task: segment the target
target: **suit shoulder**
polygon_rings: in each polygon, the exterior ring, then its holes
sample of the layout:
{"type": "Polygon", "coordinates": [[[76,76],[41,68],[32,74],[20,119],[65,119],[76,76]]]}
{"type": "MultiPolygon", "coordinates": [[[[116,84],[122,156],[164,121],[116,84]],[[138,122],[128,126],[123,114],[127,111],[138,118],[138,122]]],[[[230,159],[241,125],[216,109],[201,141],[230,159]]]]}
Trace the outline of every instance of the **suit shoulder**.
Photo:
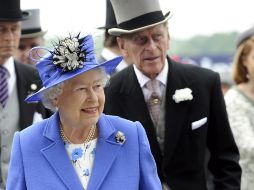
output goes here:
{"type": "Polygon", "coordinates": [[[24,138],[22,139],[27,139],[27,137],[36,137],[41,136],[38,134],[42,134],[47,122],[48,122],[48,119],[45,119],[32,125],[24,129],[20,132],[20,136],[24,138]]]}
{"type": "Polygon", "coordinates": [[[32,82],[37,84],[37,85],[41,86],[41,80],[40,80],[38,72],[35,67],[31,65],[18,62],[15,59],[15,66],[16,72],[18,77],[24,79],[26,81],[32,82]]]}
{"type": "Polygon", "coordinates": [[[113,75],[112,76],[110,80],[110,83],[116,83],[122,81],[126,79],[126,76],[127,78],[133,69],[133,66],[131,65],[126,68],[118,72],[113,75]]]}
{"type": "Polygon", "coordinates": [[[22,63],[15,60],[16,68],[21,69],[19,70],[23,70],[28,72],[32,72],[35,73],[33,72],[37,73],[37,71],[34,66],[27,64],[22,63]]]}

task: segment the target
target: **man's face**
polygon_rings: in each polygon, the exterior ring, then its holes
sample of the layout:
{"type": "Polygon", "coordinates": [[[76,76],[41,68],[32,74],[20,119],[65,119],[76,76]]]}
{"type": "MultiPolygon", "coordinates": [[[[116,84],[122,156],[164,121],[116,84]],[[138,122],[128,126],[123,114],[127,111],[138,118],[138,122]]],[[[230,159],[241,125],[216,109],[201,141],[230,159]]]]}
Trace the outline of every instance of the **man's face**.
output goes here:
{"type": "MultiPolygon", "coordinates": [[[[42,37],[35,37],[33,38],[26,38],[20,39],[20,41],[19,46],[15,54],[15,59],[16,59],[23,63],[31,64],[35,64],[32,59],[29,58],[29,51],[34,47],[39,46],[43,44],[43,40],[42,37]]],[[[30,55],[34,58],[38,58],[38,57],[35,53],[32,55],[30,55]]]]}
{"type": "Polygon", "coordinates": [[[0,21],[0,64],[3,64],[9,57],[13,56],[15,52],[18,47],[20,38],[21,27],[21,23],[18,21],[11,22],[9,21],[0,21]]]}
{"type": "Polygon", "coordinates": [[[169,36],[167,28],[163,23],[159,25],[155,26],[133,34],[124,36],[118,38],[118,44],[123,55],[127,59],[133,62],[140,71],[144,74],[150,78],[155,78],[162,70],[165,63],[166,55],[167,51],[169,48],[169,36]]]}

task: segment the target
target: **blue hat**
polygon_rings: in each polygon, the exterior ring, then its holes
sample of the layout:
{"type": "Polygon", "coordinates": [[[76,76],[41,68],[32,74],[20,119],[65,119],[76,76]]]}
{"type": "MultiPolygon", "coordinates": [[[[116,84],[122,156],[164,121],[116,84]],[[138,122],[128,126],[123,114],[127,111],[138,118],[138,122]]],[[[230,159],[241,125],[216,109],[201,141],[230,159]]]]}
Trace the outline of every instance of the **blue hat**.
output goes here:
{"type": "MultiPolygon", "coordinates": [[[[110,74],[114,71],[115,67],[122,61],[122,56],[117,57],[111,60],[107,61],[103,63],[97,63],[96,58],[94,51],[94,45],[93,40],[91,34],[79,39],[79,35],[73,38],[71,36],[59,41],[58,43],[54,45],[54,49],[49,51],[47,55],[41,59],[39,61],[36,65],[38,71],[44,87],[37,92],[29,96],[24,100],[27,102],[36,102],[41,100],[40,94],[44,91],[60,83],[75,77],[90,70],[95,68],[104,67],[106,72],[110,74]]],[[[37,47],[33,49],[36,50],[41,49],[41,47],[37,47]]]]}

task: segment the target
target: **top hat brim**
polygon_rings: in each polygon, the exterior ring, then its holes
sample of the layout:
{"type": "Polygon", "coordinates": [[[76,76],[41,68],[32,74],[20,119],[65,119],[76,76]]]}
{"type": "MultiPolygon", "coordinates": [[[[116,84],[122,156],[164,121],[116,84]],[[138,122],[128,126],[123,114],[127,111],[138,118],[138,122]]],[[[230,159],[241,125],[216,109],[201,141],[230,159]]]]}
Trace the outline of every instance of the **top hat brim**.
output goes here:
{"type": "Polygon", "coordinates": [[[95,28],[98,29],[106,29],[104,30],[113,28],[117,27],[117,24],[113,25],[107,25],[95,28]]]}
{"type": "Polygon", "coordinates": [[[21,17],[14,17],[16,16],[12,17],[1,17],[0,15],[0,21],[14,21],[12,22],[16,21],[19,21],[26,20],[30,17],[30,13],[27,11],[22,11],[21,17]]]}
{"type": "Polygon", "coordinates": [[[40,37],[44,36],[47,32],[48,31],[41,31],[39,32],[31,33],[27,34],[23,34],[21,35],[21,39],[32,38],[40,37]]]}
{"type": "Polygon", "coordinates": [[[93,66],[89,66],[89,64],[80,69],[74,70],[73,72],[69,72],[60,76],[59,78],[46,87],[41,88],[39,91],[29,96],[24,100],[27,102],[31,102],[29,103],[36,102],[37,102],[41,100],[41,93],[50,88],[58,84],[68,80],[77,76],[93,69],[100,68],[105,68],[105,70],[107,74],[111,74],[117,66],[122,60],[124,58],[121,56],[119,56],[115,58],[96,65],[94,64],[90,64],[93,66]]]}
{"type": "Polygon", "coordinates": [[[173,14],[170,12],[169,12],[164,16],[166,17],[162,20],[158,22],[147,25],[133,29],[130,30],[118,28],[113,28],[109,29],[108,33],[111,35],[116,36],[120,36],[124,34],[130,34],[138,32],[148,28],[154,27],[154,26],[165,23],[166,22],[171,18],[173,14]]]}

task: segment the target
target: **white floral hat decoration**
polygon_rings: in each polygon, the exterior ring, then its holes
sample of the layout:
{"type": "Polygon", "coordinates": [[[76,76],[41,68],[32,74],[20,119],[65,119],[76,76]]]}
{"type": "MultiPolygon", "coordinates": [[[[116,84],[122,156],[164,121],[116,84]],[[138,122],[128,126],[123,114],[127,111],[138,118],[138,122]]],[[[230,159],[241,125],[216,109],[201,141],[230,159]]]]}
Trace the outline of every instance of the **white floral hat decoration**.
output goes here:
{"type": "Polygon", "coordinates": [[[179,103],[183,101],[191,100],[193,99],[192,90],[189,88],[183,88],[185,89],[180,89],[175,91],[175,93],[172,98],[173,98],[173,100],[177,103],[179,103]]]}
{"type": "Polygon", "coordinates": [[[25,101],[30,102],[36,102],[41,100],[40,94],[45,90],[53,86],[70,79],[76,76],[95,68],[104,67],[107,73],[111,73],[115,68],[122,60],[122,56],[117,57],[111,60],[107,61],[103,63],[97,63],[96,58],[94,51],[94,45],[93,40],[91,35],[88,35],[80,39],[78,35],[74,37],[70,36],[54,44],[53,50],[41,47],[37,47],[33,48],[30,52],[31,57],[31,51],[36,51],[37,55],[42,59],[37,60],[30,57],[35,61],[37,61],[36,67],[38,71],[44,87],[37,92],[27,97],[25,101]],[[41,57],[37,52],[41,49],[46,49],[49,53],[45,57],[41,57]]]}

